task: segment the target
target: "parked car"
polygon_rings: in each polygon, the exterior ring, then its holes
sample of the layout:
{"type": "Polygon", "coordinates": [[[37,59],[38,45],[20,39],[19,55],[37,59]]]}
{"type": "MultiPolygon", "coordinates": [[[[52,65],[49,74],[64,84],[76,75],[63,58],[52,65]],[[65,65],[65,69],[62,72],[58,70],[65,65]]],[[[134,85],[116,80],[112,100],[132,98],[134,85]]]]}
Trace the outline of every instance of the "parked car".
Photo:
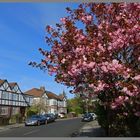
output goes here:
{"type": "Polygon", "coordinates": [[[59,113],[58,116],[60,118],[64,118],[65,117],[65,113],[59,113]]]}
{"type": "Polygon", "coordinates": [[[85,113],[87,114],[84,114],[81,121],[85,121],[89,122],[93,120],[93,116],[89,113],[85,113]]]}
{"type": "Polygon", "coordinates": [[[53,119],[54,122],[56,120],[56,116],[52,113],[48,113],[53,119]]]}
{"type": "Polygon", "coordinates": [[[47,124],[48,122],[46,117],[42,115],[32,115],[32,116],[26,119],[25,122],[25,126],[32,125],[38,125],[38,126],[42,124],[47,124]]]}
{"type": "Polygon", "coordinates": [[[49,114],[45,114],[43,115],[47,118],[48,122],[54,122],[55,121],[55,117],[54,114],[48,113],[49,114]]]}
{"type": "Polygon", "coordinates": [[[90,113],[93,117],[94,121],[95,120],[97,119],[97,115],[94,113],[90,113]]]}
{"type": "Polygon", "coordinates": [[[58,114],[57,114],[54,115],[56,120],[58,118],[58,114]]]}

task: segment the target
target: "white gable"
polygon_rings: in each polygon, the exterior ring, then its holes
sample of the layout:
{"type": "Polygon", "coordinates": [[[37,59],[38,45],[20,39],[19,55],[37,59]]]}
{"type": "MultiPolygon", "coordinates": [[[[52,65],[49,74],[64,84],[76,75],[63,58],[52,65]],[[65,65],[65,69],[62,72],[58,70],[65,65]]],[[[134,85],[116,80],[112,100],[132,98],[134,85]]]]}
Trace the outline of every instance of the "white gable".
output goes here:
{"type": "Polygon", "coordinates": [[[1,90],[4,90],[3,84],[1,84],[0,87],[1,90]]]}
{"type": "Polygon", "coordinates": [[[18,88],[16,92],[19,93],[21,93],[20,89],[18,88]]]}
{"type": "Polygon", "coordinates": [[[13,88],[13,91],[16,91],[14,92],[18,91],[18,86],[16,84],[13,88]]]}
{"type": "Polygon", "coordinates": [[[48,97],[45,92],[42,97],[45,98],[49,99],[48,98],[48,97]]]}
{"type": "Polygon", "coordinates": [[[10,91],[11,91],[11,88],[9,87],[5,90],[10,91]]]}
{"type": "Polygon", "coordinates": [[[4,89],[8,89],[9,86],[7,82],[4,82],[3,85],[4,89]]]}

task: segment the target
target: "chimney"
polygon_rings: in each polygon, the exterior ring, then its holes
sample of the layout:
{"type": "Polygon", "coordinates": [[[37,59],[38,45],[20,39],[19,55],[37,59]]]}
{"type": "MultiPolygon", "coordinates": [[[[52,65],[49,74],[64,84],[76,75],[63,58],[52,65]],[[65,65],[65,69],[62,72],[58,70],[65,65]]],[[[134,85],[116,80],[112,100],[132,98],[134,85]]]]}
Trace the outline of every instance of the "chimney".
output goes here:
{"type": "Polygon", "coordinates": [[[45,87],[43,86],[41,86],[40,89],[41,90],[45,92],[45,87]]]}

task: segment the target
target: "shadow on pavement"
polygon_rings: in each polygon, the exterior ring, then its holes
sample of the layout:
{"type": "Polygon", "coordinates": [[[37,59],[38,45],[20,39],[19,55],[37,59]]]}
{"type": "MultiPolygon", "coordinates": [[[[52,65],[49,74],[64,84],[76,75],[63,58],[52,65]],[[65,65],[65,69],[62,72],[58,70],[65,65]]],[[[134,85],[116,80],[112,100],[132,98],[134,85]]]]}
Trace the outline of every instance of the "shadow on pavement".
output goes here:
{"type": "Polygon", "coordinates": [[[101,128],[91,128],[93,129],[88,129],[85,131],[83,131],[79,133],[79,137],[105,137],[105,133],[103,129],[101,128]]]}

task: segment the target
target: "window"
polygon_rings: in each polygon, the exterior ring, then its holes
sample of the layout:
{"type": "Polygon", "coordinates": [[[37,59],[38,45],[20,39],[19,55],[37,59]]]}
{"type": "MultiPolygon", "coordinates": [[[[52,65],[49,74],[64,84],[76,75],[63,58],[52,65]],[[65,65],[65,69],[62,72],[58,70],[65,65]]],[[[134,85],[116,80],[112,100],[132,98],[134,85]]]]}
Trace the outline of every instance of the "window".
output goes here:
{"type": "Polygon", "coordinates": [[[13,94],[13,100],[16,100],[16,94],[13,94]]]}
{"type": "Polygon", "coordinates": [[[59,106],[62,106],[62,102],[59,102],[59,106]]]}
{"type": "Polygon", "coordinates": [[[8,115],[8,107],[1,107],[0,110],[0,115],[8,115]]]}
{"type": "Polygon", "coordinates": [[[15,114],[19,113],[19,108],[17,107],[13,107],[12,110],[12,115],[16,115],[15,114]]]}
{"type": "Polygon", "coordinates": [[[33,98],[31,96],[30,100],[30,104],[34,103],[33,102],[33,98]]]}
{"type": "Polygon", "coordinates": [[[0,97],[1,99],[2,92],[1,90],[0,93],[0,97]]]}
{"type": "Polygon", "coordinates": [[[4,105],[5,104],[5,100],[2,100],[2,104],[4,105]]]}
{"type": "Polygon", "coordinates": [[[6,94],[6,99],[9,99],[9,92],[4,93],[6,94]]]}
{"type": "Polygon", "coordinates": [[[13,100],[18,100],[18,94],[13,94],[13,100]]]}
{"type": "Polygon", "coordinates": [[[12,101],[9,101],[9,105],[12,105],[12,101]]]}
{"type": "Polygon", "coordinates": [[[16,102],[16,106],[18,106],[18,102],[16,102]]]}
{"type": "Polygon", "coordinates": [[[12,93],[9,93],[9,100],[12,100],[12,93]]]}
{"type": "Polygon", "coordinates": [[[5,104],[8,105],[9,103],[8,99],[7,101],[6,99],[5,104]]]}
{"type": "Polygon", "coordinates": [[[29,104],[29,97],[26,97],[26,100],[29,104]]]}
{"type": "Polygon", "coordinates": [[[50,105],[50,100],[47,100],[47,104],[50,105]]]}
{"type": "Polygon", "coordinates": [[[19,93],[19,101],[23,101],[21,99],[21,95],[19,93]]]}
{"type": "Polygon", "coordinates": [[[53,105],[53,100],[54,99],[50,100],[50,105],[53,105]]]}
{"type": "Polygon", "coordinates": [[[6,94],[3,90],[2,95],[2,99],[6,99],[6,94]]]}
{"type": "Polygon", "coordinates": [[[14,100],[13,103],[14,107],[16,104],[16,102],[14,100]]]}
{"type": "Polygon", "coordinates": [[[53,100],[53,105],[57,105],[57,101],[55,100],[53,100]]]}
{"type": "Polygon", "coordinates": [[[19,95],[19,99],[20,101],[24,101],[23,97],[20,93],[19,95]]]}

